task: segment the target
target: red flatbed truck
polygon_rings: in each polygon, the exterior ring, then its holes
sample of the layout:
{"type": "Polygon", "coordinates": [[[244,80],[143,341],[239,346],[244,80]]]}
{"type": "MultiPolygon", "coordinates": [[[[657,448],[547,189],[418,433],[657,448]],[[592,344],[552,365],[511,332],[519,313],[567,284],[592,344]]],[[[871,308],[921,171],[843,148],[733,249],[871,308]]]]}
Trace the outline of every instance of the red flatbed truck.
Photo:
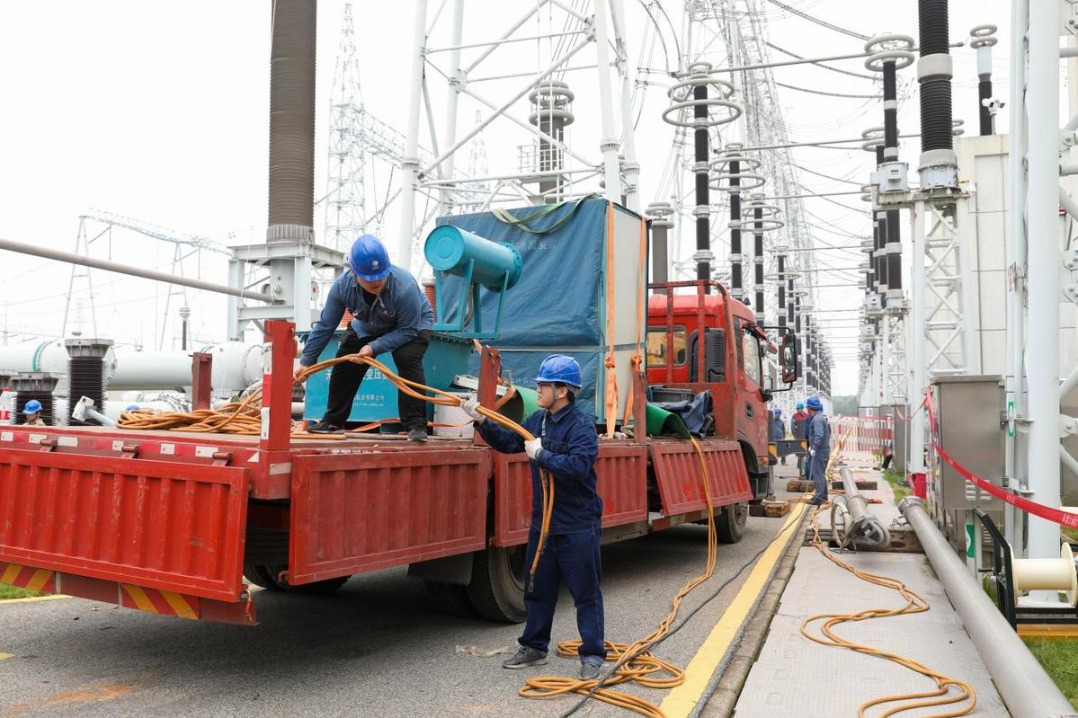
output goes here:
{"type": "MultiPolygon", "coordinates": [[[[531,507],[530,469],[525,455],[502,455],[470,439],[435,438],[420,446],[380,435],[342,440],[291,439],[290,412],[295,335],[291,323],[268,321],[262,436],[133,430],[98,427],[4,427],[0,432],[0,582],[186,618],[253,624],[256,617],[248,583],[271,589],[315,591],[336,589],[351,575],[408,564],[411,574],[425,578],[437,602],[451,611],[473,611],[493,620],[523,620],[523,558],[531,507]]],[[[604,540],[621,540],[708,517],[696,456],[688,441],[653,438],[601,442],[596,468],[604,504],[604,540]]],[[[723,540],[738,541],[748,515],[742,508],[755,497],[743,441],[731,432],[701,441],[723,540]]],[[[497,351],[483,349],[479,393],[484,404],[493,405],[500,368],[497,351]]],[[[738,381],[733,397],[744,391],[733,346],[726,348],[729,381],[738,381]]],[[[644,424],[643,377],[639,377],[634,409],[638,427],[644,424]]],[[[736,421],[716,413],[721,432],[736,421]]],[[[751,415],[766,433],[763,411],[751,415]]],[[[753,427],[738,417],[738,433],[753,427]]]]}

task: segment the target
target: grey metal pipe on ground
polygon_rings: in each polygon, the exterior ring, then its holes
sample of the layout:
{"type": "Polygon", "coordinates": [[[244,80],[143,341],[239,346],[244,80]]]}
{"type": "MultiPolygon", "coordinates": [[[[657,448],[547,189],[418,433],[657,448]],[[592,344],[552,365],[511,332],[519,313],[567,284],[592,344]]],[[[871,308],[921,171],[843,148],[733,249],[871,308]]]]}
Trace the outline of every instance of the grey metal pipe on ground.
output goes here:
{"type": "Polygon", "coordinates": [[[840,466],[840,475],[842,479],[847,507],[850,515],[849,526],[846,533],[851,540],[883,548],[890,544],[890,534],[875,516],[868,510],[866,501],[857,488],[855,480],[850,469],[845,466],[840,466]]]}
{"type": "Polygon", "coordinates": [[[987,595],[970,574],[965,564],[955,554],[926,512],[920,499],[910,496],[900,502],[898,508],[915,531],[925,552],[987,668],[1013,718],[1078,718],[1078,713],[1029,651],[987,595]]]}

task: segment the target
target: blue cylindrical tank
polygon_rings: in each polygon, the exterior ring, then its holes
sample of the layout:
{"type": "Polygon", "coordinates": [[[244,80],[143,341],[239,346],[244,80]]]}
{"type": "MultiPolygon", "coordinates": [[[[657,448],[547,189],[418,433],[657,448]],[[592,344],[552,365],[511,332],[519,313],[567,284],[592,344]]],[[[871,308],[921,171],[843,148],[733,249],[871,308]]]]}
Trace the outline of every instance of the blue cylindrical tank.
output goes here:
{"type": "Polygon", "coordinates": [[[493,290],[501,290],[508,273],[507,288],[512,287],[519,278],[522,270],[522,259],[515,247],[506,243],[497,243],[465,230],[449,225],[443,225],[431,230],[425,241],[424,251],[427,262],[436,270],[459,276],[464,276],[470,262],[474,261],[472,281],[493,290]]]}

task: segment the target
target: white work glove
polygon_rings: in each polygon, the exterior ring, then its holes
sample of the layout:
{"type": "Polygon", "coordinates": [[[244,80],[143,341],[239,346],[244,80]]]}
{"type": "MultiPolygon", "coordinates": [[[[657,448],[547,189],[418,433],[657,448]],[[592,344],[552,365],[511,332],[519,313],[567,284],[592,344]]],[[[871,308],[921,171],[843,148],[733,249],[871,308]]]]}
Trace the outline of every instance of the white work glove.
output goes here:
{"type": "Polygon", "coordinates": [[[815,449],[810,449],[808,453],[809,453],[810,458],[814,458],[816,451],[815,449]]]}
{"type": "Polygon", "coordinates": [[[480,423],[486,420],[485,416],[479,412],[480,403],[476,400],[468,399],[462,399],[460,403],[460,409],[475,421],[480,423]]]}
{"type": "Polygon", "coordinates": [[[537,460],[538,456],[542,450],[542,442],[540,438],[524,441],[525,452],[526,452],[530,460],[537,460]]]}

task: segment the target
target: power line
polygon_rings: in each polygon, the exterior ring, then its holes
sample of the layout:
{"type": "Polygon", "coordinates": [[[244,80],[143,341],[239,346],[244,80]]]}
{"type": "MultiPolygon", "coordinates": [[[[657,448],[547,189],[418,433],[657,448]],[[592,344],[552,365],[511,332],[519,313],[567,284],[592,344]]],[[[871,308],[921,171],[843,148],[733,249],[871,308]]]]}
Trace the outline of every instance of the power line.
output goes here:
{"type": "MultiPolygon", "coordinates": [[[[819,62],[813,62],[813,64],[821,68],[830,70],[834,72],[847,75],[861,79],[866,79],[872,81],[877,81],[878,77],[843,70],[826,65],[819,62]]],[[[767,46],[777,51],[799,60],[805,60],[806,58],[783,48],[777,46],[770,42],[765,42],[767,46]]]]}
{"type": "Polygon", "coordinates": [[[879,99],[879,95],[839,93],[827,91],[805,88],[783,83],[775,82],[777,86],[788,89],[812,94],[851,99],[879,99]]]}
{"type": "Polygon", "coordinates": [[[868,41],[870,37],[855,32],[851,30],[837,26],[812,16],[804,12],[780,2],[776,0],[767,0],[772,4],[792,14],[802,18],[820,26],[845,35],[864,41],[868,41]]]}

